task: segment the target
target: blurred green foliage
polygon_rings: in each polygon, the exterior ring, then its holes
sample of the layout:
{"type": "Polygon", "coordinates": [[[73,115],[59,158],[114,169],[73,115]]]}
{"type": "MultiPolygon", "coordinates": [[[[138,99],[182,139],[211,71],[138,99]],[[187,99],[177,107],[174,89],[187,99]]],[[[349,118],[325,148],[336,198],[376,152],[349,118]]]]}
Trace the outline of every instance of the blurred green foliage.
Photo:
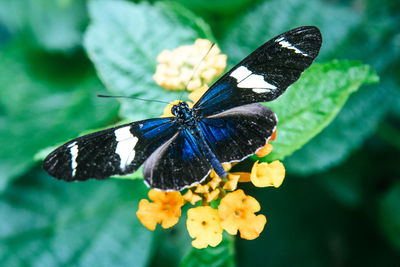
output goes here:
{"type": "Polygon", "coordinates": [[[0,0],[0,266],[177,266],[180,262],[184,266],[256,266],[260,265],[279,266],[397,266],[400,261],[400,192],[399,188],[400,130],[400,2],[396,0],[351,0],[341,1],[305,0],[233,0],[202,1],[196,0],[158,1],[54,0],[0,0]],[[161,115],[163,105],[98,99],[94,96],[99,93],[130,95],[170,101],[178,95],[159,88],[152,80],[158,52],[191,42],[198,37],[216,40],[232,65],[268,39],[284,31],[302,25],[316,25],[322,30],[323,46],[317,61],[291,89],[277,101],[267,104],[279,115],[278,136],[273,157],[283,159],[288,172],[283,186],[279,190],[246,188],[247,192],[258,199],[268,220],[264,233],[254,241],[226,238],[219,247],[197,250],[191,249],[184,216],[172,230],[151,232],[141,226],[135,215],[138,202],[148,191],[140,180],[114,180],[67,183],[55,180],[44,173],[33,157],[41,150],[77,136],[84,131],[114,124],[122,120],[134,120],[161,115]]]}

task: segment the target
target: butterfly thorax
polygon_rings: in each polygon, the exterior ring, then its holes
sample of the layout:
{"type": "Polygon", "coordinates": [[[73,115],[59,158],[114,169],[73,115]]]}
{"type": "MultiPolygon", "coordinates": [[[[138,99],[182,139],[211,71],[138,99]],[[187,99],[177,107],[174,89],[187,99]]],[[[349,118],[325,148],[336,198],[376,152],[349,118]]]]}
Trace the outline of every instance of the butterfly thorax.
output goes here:
{"type": "Polygon", "coordinates": [[[178,104],[173,106],[171,110],[172,114],[176,116],[177,118],[177,122],[183,126],[191,128],[196,127],[196,119],[193,113],[192,108],[191,110],[186,102],[179,102],[178,104]]]}

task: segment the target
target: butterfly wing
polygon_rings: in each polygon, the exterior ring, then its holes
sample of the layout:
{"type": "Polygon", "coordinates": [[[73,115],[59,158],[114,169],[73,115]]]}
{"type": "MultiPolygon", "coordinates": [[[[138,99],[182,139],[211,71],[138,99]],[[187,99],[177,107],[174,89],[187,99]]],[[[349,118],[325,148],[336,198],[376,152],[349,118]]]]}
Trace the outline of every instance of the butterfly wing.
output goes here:
{"type": "Polygon", "coordinates": [[[277,117],[269,108],[257,103],[253,103],[233,108],[200,120],[198,124],[209,146],[220,162],[227,163],[225,162],[239,161],[253,154],[259,149],[264,146],[274,132],[277,122],[277,117]]]}
{"type": "Polygon", "coordinates": [[[214,84],[210,88],[194,106],[197,116],[208,116],[238,106],[258,102],[263,102],[270,101],[278,97],[293,83],[298,79],[303,71],[309,67],[318,54],[322,41],[321,32],[315,27],[309,26],[294,29],[277,36],[258,48],[223,76],[214,84]]]}
{"type": "Polygon", "coordinates": [[[178,129],[174,122],[173,118],[157,118],[132,123],[104,130],[80,137],[68,142],[55,150],[47,156],[43,163],[43,168],[51,175],[56,178],[68,181],[81,180],[86,180],[91,178],[100,179],[104,179],[114,175],[121,175],[131,173],[138,169],[147,158],[160,146],[166,142],[175,135],[178,129]]]}
{"type": "Polygon", "coordinates": [[[143,169],[144,179],[147,184],[152,188],[163,190],[181,190],[189,186],[199,183],[205,179],[211,169],[211,165],[205,156],[204,146],[199,141],[198,136],[189,130],[184,128],[167,142],[161,146],[145,161],[143,169]]]}

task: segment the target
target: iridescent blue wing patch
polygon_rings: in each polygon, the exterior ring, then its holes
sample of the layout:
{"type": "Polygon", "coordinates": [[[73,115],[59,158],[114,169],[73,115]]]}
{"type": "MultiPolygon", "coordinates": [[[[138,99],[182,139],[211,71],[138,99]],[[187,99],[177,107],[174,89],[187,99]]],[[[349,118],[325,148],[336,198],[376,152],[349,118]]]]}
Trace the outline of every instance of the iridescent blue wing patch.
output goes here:
{"type": "Polygon", "coordinates": [[[310,26],[297,28],[281,34],[262,45],[225,74],[215,83],[210,88],[195,105],[193,109],[196,110],[198,116],[205,116],[215,114],[234,107],[257,102],[264,102],[273,100],[280,96],[288,87],[298,79],[303,71],[309,67],[318,54],[322,41],[321,33],[316,27],[310,26]]]}
{"type": "Polygon", "coordinates": [[[68,181],[85,180],[92,178],[99,179],[104,179],[114,175],[122,175],[131,173],[138,169],[149,156],[160,146],[170,139],[179,130],[173,122],[172,118],[159,118],[135,122],[97,132],[74,139],[61,146],[48,155],[44,161],[43,168],[51,175],[56,178],[68,181]]]}
{"type": "Polygon", "coordinates": [[[152,188],[163,190],[181,190],[191,185],[201,182],[211,170],[211,164],[206,156],[206,149],[200,141],[196,133],[186,129],[182,129],[181,131],[161,146],[145,161],[143,171],[145,182],[152,188]]]}

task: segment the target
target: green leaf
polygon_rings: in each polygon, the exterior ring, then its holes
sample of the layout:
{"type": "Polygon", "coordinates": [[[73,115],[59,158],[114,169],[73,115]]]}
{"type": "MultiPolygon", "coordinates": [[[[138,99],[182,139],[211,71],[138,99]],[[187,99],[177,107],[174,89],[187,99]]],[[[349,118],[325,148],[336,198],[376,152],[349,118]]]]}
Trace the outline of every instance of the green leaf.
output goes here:
{"type": "Polygon", "coordinates": [[[397,183],[390,188],[383,197],[380,202],[380,223],[384,233],[386,237],[393,245],[396,249],[400,251],[400,183],[397,183]]]}
{"type": "Polygon", "coordinates": [[[249,5],[253,4],[254,0],[216,0],[212,1],[194,0],[176,0],[181,4],[192,10],[197,13],[202,13],[202,15],[207,16],[207,15],[211,17],[216,15],[228,17],[234,15],[234,13],[241,11],[249,5]]]}
{"type": "MultiPolygon", "coordinates": [[[[174,49],[180,45],[193,43],[197,37],[205,37],[212,39],[208,26],[200,19],[196,17],[188,11],[176,5],[168,5],[161,3],[150,5],[146,3],[136,4],[120,1],[112,1],[97,0],[89,2],[89,10],[92,21],[85,35],[85,47],[99,74],[109,90],[114,94],[167,101],[172,101],[179,98],[180,92],[170,92],[160,87],[154,82],[152,77],[156,69],[156,58],[163,49],[174,49]]],[[[159,103],[153,102],[146,103],[122,99],[121,104],[120,117],[137,120],[161,115],[164,106],[159,103]]]]}
{"type": "Polygon", "coordinates": [[[39,150],[74,137],[85,129],[102,126],[116,116],[117,105],[115,101],[97,99],[95,95],[104,89],[94,74],[93,70],[87,66],[87,62],[80,59],[51,56],[22,48],[19,44],[15,43],[3,49],[0,55],[0,151],[0,189],[4,188],[10,179],[21,174],[33,164],[33,157],[39,150]]]}
{"type": "Polygon", "coordinates": [[[211,266],[215,267],[220,266],[228,267],[229,266],[235,266],[235,254],[234,237],[233,237],[225,233],[222,242],[216,247],[208,247],[204,249],[200,249],[192,248],[183,260],[180,266],[183,267],[206,267],[211,266]]]}
{"type": "Polygon", "coordinates": [[[348,38],[348,32],[360,22],[360,15],[351,9],[328,4],[319,0],[287,0],[283,2],[279,0],[272,0],[261,3],[247,12],[234,23],[231,30],[227,31],[224,39],[222,43],[222,52],[229,54],[229,62],[238,62],[259,46],[273,37],[290,29],[301,26],[308,25],[312,25],[316,26],[322,31],[323,42],[320,54],[317,60],[320,60],[328,54],[332,54],[341,43],[348,38]]]}
{"type": "Polygon", "coordinates": [[[274,149],[271,154],[267,156],[267,160],[282,159],[291,154],[301,147],[330,123],[340,110],[346,101],[349,95],[355,91],[364,83],[370,83],[379,81],[377,75],[371,71],[369,67],[358,62],[340,61],[334,61],[324,64],[313,64],[312,67],[305,71],[301,78],[294,84],[278,99],[267,104],[277,115],[279,120],[277,128],[278,133],[277,138],[273,143],[274,149]]]}
{"type": "Polygon", "coordinates": [[[56,0],[52,1],[44,0],[0,0],[0,22],[6,25],[9,30],[14,33],[20,33],[27,34],[26,41],[32,41],[32,39],[40,46],[49,51],[55,52],[62,51],[69,51],[78,47],[81,45],[82,34],[87,22],[86,5],[85,0],[56,0]]]}
{"type": "Polygon", "coordinates": [[[154,234],[142,226],[136,216],[139,199],[145,197],[147,190],[141,181],[124,181],[110,180],[98,182],[94,181],[89,181],[82,183],[67,183],[53,179],[38,170],[27,177],[10,186],[0,197],[0,217],[8,220],[0,220],[0,266],[9,266],[71,266],[147,266],[152,255],[154,244],[154,234]]]}
{"type": "Polygon", "coordinates": [[[375,132],[376,128],[389,106],[386,102],[387,98],[387,90],[381,86],[369,86],[352,95],[334,121],[319,134],[292,155],[285,160],[285,167],[290,171],[301,174],[309,174],[318,171],[322,171],[327,168],[338,164],[349,156],[350,153],[361,146],[366,138],[375,132]]]}
{"type": "Polygon", "coordinates": [[[155,253],[153,259],[151,266],[179,266],[183,259],[188,253],[192,248],[191,239],[188,233],[187,226],[187,211],[192,205],[184,205],[181,210],[181,216],[178,223],[169,229],[163,229],[160,227],[157,232],[159,240],[162,241],[157,243],[157,248],[155,253]]]}

